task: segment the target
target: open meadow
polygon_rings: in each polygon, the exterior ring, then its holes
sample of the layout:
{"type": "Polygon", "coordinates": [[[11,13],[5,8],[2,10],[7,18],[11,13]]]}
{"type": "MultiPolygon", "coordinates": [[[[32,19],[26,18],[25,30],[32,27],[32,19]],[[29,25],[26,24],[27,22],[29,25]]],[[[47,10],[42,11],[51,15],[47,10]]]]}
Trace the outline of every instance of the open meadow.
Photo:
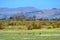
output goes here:
{"type": "Polygon", "coordinates": [[[0,40],[60,40],[60,21],[9,21],[4,20],[0,21],[0,40]]]}
{"type": "Polygon", "coordinates": [[[0,30],[0,40],[60,40],[60,36],[55,36],[55,35],[53,35],[53,34],[59,34],[60,35],[60,31],[59,31],[60,29],[41,29],[41,30],[37,30],[35,29],[35,30],[0,30]],[[47,33],[48,35],[46,36],[47,33]],[[50,37],[49,35],[51,35],[50,37]],[[52,34],[52,35],[51,35],[52,34]],[[45,35],[45,36],[44,36],[45,35]],[[52,36],[53,35],[53,36],[52,36]]]}

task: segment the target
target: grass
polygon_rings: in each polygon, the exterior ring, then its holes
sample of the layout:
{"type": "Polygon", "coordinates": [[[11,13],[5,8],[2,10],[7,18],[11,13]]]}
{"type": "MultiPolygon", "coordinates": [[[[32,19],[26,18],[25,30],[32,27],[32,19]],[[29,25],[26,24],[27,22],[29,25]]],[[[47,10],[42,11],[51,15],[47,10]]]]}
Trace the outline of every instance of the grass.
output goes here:
{"type": "Polygon", "coordinates": [[[13,35],[7,34],[9,35],[4,35],[0,36],[0,40],[60,40],[60,36],[43,36],[45,37],[41,36],[31,36],[27,35],[29,36],[20,35],[16,34],[17,35],[13,35]]]}
{"type": "Polygon", "coordinates": [[[0,34],[1,32],[4,33],[15,33],[24,34],[28,33],[27,34],[31,33],[32,34],[41,34],[39,33],[44,34],[60,34],[60,29],[39,29],[35,30],[37,29],[31,30],[21,30],[15,29],[13,30],[0,30],[0,34]]]}
{"type": "Polygon", "coordinates": [[[36,36],[33,34],[41,34],[39,33],[44,34],[60,34],[60,29],[43,29],[39,30],[0,30],[0,40],[60,40],[60,36],[36,36]],[[27,34],[29,35],[26,35],[27,34]],[[33,35],[30,35],[31,34],[33,35]]]}
{"type": "Polygon", "coordinates": [[[0,35],[0,40],[60,40],[60,36],[33,36],[35,35],[31,36],[28,35],[26,36],[18,34],[13,35],[15,34],[2,34],[4,35],[0,35]]]}

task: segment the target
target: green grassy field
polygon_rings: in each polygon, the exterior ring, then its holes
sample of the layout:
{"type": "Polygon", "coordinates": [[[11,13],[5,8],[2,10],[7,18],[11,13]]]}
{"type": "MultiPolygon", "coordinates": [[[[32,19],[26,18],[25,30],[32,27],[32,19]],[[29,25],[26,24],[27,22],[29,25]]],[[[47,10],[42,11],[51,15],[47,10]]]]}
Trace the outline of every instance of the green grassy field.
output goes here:
{"type": "Polygon", "coordinates": [[[60,40],[60,36],[33,36],[35,35],[32,36],[28,36],[30,35],[26,36],[17,34],[13,35],[14,34],[8,34],[6,35],[4,34],[0,36],[0,40],[60,40]]]}
{"type": "Polygon", "coordinates": [[[33,34],[40,34],[38,35],[43,34],[60,34],[60,29],[47,29],[35,30],[19,30],[15,29],[17,30],[0,30],[0,40],[60,40],[60,36],[36,36],[33,34]],[[27,34],[29,35],[26,35],[27,34]],[[30,35],[31,34],[33,35],[30,35]]]}
{"type": "Polygon", "coordinates": [[[7,30],[3,29],[5,30],[0,30],[0,33],[13,33],[24,34],[60,34],[60,27],[59,29],[55,28],[57,29],[40,29],[28,30],[23,30],[13,29],[15,30],[11,29],[10,30],[6,29],[7,30]]]}

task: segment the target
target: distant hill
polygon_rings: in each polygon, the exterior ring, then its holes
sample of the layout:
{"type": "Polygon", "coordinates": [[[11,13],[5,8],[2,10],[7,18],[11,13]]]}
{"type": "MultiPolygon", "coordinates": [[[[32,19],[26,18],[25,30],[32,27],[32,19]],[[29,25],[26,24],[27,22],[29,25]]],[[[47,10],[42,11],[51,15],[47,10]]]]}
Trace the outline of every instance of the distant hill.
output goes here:
{"type": "Polygon", "coordinates": [[[55,17],[60,18],[60,9],[52,8],[54,9],[45,9],[41,10],[33,7],[20,7],[18,8],[0,8],[0,19],[3,18],[9,18],[10,16],[14,16],[19,15],[23,12],[24,15],[30,17],[34,16],[35,14],[36,18],[40,19],[38,18],[47,18],[51,19],[52,18],[57,18],[55,17]]]}

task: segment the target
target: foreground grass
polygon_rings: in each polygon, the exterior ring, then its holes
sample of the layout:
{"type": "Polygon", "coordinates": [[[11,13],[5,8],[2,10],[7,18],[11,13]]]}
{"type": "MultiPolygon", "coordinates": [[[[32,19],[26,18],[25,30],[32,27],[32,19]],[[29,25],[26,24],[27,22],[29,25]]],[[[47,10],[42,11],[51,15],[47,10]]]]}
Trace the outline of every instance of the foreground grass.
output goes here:
{"type": "Polygon", "coordinates": [[[0,40],[60,40],[60,36],[36,36],[33,34],[60,34],[60,29],[42,29],[40,30],[0,30],[0,40]],[[29,35],[26,35],[27,34],[29,35]],[[31,34],[33,35],[30,35],[31,34]]]}
{"type": "Polygon", "coordinates": [[[17,29],[13,30],[0,30],[0,33],[12,33],[23,34],[60,34],[60,29],[43,29],[35,30],[37,29],[33,30],[20,30],[17,29]]]}
{"type": "Polygon", "coordinates": [[[15,34],[17,35],[13,35],[7,34],[9,35],[4,35],[0,36],[0,40],[60,40],[60,36],[28,36],[30,35],[26,36],[22,35],[15,34]]]}

